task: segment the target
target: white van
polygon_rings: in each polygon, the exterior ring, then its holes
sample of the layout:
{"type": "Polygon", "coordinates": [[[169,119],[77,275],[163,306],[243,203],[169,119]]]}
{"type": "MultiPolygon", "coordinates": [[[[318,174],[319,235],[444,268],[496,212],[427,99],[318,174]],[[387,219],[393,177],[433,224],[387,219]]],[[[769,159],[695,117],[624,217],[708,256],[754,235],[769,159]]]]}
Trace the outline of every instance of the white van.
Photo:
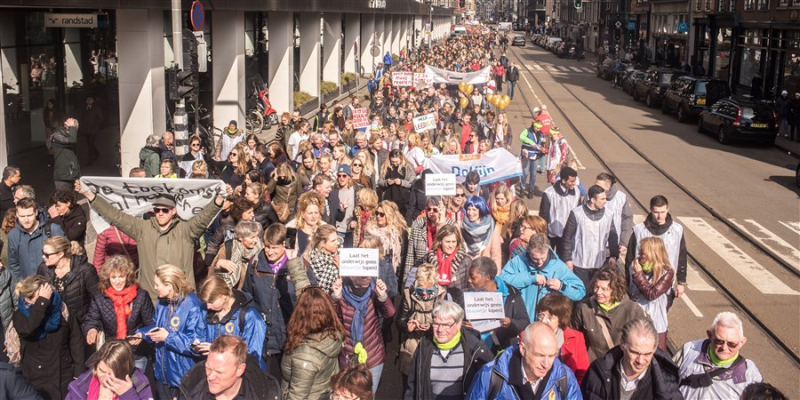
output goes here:
{"type": "Polygon", "coordinates": [[[498,25],[498,31],[502,31],[509,32],[512,30],[512,23],[510,22],[500,22],[498,25]]]}
{"type": "Polygon", "coordinates": [[[457,26],[455,26],[453,30],[453,34],[457,36],[462,36],[467,34],[465,26],[459,25],[457,26]]]}

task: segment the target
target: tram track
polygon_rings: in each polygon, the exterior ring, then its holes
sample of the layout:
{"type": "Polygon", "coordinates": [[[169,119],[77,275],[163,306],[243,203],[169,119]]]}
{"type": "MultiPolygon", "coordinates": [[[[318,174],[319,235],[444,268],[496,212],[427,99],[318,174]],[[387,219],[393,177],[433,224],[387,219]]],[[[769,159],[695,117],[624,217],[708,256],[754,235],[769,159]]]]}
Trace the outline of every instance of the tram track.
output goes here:
{"type": "MultiPolygon", "coordinates": [[[[726,217],[718,212],[656,163],[634,144],[623,135],[571,89],[557,80],[555,75],[549,71],[537,71],[537,73],[545,73],[554,79],[554,84],[559,85],[590,113],[600,121],[605,127],[649,165],[710,214],[713,218],[726,226],[739,237],[766,255],[778,265],[795,277],[800,277],[800,271],[785,260],[743,231],[726,217]]],[[[730,290],[711,271],[706,264],[700,261],[691,251],[687,250],[688,259],[692,262],[721,294],[737,308],[782,352],[789,356],[796,368],[800,368],[800,356],[788,345],[749,307],[730,290]]],[[[615,175],[618,180],[618,184],[624,188],[629,197],[638,205],[641,210],[648,210],[647,203],[635,196],[619,175],[615,173],[608,160],[597,152],[573,122],[561,106],[552,100],[553,96],[525,63],[517,51],[509,51],[517,60],[518,68],[527,72],[535,80],[545,96],[550,99],[551,106],[558,110],[573,133],[578,137],[606,171],[615,175]]],[[[529,112],[533,115],[532,103],[525,94],[523,90],[517,90],[529,112]]],[[[674,345],[670,349],[674,351],[674,345]]]]}

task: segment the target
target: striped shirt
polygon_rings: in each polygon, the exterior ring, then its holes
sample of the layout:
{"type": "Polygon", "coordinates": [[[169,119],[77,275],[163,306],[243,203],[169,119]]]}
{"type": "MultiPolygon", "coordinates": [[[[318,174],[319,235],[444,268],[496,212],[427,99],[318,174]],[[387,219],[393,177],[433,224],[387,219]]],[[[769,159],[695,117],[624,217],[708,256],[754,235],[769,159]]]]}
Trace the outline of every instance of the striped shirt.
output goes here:
{"type": "Polygon", "coordinates": [[[430,370],[431,392],[434,399],[439,400],[460,400],[464,398],[463,389],[464,360],[465,354],[460,342],[456,347],[449,351],[442,351],[438,349],[434,349],[431,359],[430,370]]]}

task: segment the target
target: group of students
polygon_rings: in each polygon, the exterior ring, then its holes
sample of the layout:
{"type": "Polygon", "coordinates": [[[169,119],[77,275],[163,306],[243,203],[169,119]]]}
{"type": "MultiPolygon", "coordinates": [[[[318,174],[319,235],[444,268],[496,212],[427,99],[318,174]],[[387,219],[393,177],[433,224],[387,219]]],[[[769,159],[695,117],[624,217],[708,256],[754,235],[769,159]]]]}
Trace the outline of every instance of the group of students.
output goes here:
{"type": "MultiPolygon", "coordinates": [[[[481,141],[505,148],[512,140],[504,118],[495,120],[482,96],[470,97],[475,111],[461,110],[458,99],[466,95],[443,88],[397,89],[388,84],[374,96],[369,127],[363,131],[352,129],[352,111],[359,101],[318,115],[315,133],[297,112],[283,116],[276,141],[267,146],[230,123],[213,154],[203,152],[200,138],[190,138],[190,152],[177,160],[170,135],[149,138],[141,167],[132,169],[130,177],[220,178],[226,188],[188,221],[178,218],[175,197],[159,195],[143,218],[125,214],[89,188],[74,187],[111,227],[99,233],[92,264],[83,251],[87,220],[72,190],[56,190],[48,210],[39,210],[32,189],[19,184],[19,169],[7,169],[2,176],[14,203],[4,223],[9,259],[0,276],[9,278],[0,298],[9,362],[21,366],[22,375],[41,398],[195,398],[373,399],[387,361],[396,363],[403,376],[403,399],[734,398],[762,379],[754,363],[737,354],[746,341],[737,316],[725,312],[714,321],[707,339],[685,344],[675,365],[665,353],[670,302],[683,293],[686,276],[686,249],[681,226],[671,218],[666,197],[654,196],[647,220],[634,226],[629,202],[611,174],[601,173],[587,190],[561,153],[535,216],[522,199],[533,196],[533,187],[506,180],[483,185],[477,171],[469,173],[452,196],[425,196],[424,157],[459,152],[481,141]],[[504,317],[491,326],[465,318],[465,291],[501,293],[504,317]],[[340,276],[340,248],[378,249],[378,278],[340,276]],[[434,136],[420,135],[404,120],[429,111],[438,117],[434,136]],[[9,287],[14,294],[7,314],[2,300],[9,287]],[[386,349],[395,339],[400,344],[396,355],[386,349]]],[[[490,62],[492,35],[474,34],[416,52],[417,62],[469,70],[490,62]]],[[[529,154],[562,146],[544,109],[545,113],[520,136],[533,178],[538,159],[529,154]],[[550,138],[549,149],[541,137],[546,124],[550,138]]],[[[399,62],[387,72],[416,66],[399,62]]]]}

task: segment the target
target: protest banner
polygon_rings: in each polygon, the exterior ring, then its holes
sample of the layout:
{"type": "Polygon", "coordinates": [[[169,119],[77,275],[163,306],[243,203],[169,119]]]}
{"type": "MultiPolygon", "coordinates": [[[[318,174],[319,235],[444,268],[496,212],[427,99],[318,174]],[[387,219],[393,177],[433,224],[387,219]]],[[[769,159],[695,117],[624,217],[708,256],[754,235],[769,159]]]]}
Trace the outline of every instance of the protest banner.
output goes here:
{"type": "Polygon", "coordinates": [[[458,84],[462,82],[469,84],[482,84],[488,82],[490,77],[490,67],[487,67],[475,72],[463,73],[441,69],[429,65],[425,65],[425,73],[430,78],[433,83],[458,84]]]}
{"type": "MultiPolygon", "coordinates": [[[[153,206],[152,202],[161,194],[168,194],[174,196],[178,215],[181,219],[187,220],[199,213],[219,194],[225,193],[225,183],[220,180],[191,179],[146,178],[110,177],[97,177],[85,176],[80,179],[82,190],[90,188],[99,196],[124,213],[134,216],[141,216],[152,210],[153,206]]],[[[98,234],[111,226],[92,208],[90,216],[91,223],[98,234]]]]}
{"type": "Polygon", "coordinates": [[[433,85],[433,80],[424,73],[414,73],[413,78],[413,85],[415,89],[419,89],[428,87],[433,85]]]}
{"type": "Polygon", "coordinates": [[[361,277],[369,276],[370,277],[379,277],[379,262],[378,249],[358,248],[343,248],[339,250],[339,272],[340,276],[361,277]]]}
{"type": "Polygon", "coordinates": [[[471,321],[473,329],[477,330],[481,333],[489,332],[502,326],[500,320],[493,319],[491,320],[481,320],[471,321]]]}
{"type": "Polygon", "coordinates": [[[475,155],[471,154],[453,155],[437,155],[426,158],[424,165],[425,169],[429,169],[434,173],[448,173],[456,175],[457,182],[462,183],[470,171],[477,171],[481,179],[480,184],[484,185],[511,178],[522,176],[522,169],[519,160],[511,153],[505,149],[494,149],[483,154],[475,155]]]}
{"type": "Polygon", "coordinates": [[[369,124],[369,113],[367,108],[358,108],[353,110],[352,119],[353,117],[353,127],[356,129],[366,128],[369,124]]]}
{"type": "Polygon", "coordinates": [[[446,173],[442,174],[438,173],[430,173],[425,176],[425,192],[426,196],[456,196],[456,186],[457,184],[455,175],[451,173],[446,173]]]}
{"type": "Polygon", "coordinates": [[[412,72],[396,71],[398,72],[392,72],[392,85],[396,87],[408,87],[412,86],[413,74],[412,72]]]}
{"type": "Polygon", "coordinates": [[[464,302],[464,308],[467,320],[472,321],[476,320],[497,319],[505,318],[503,301],[501,292],[463,292],[464,302]]]}
{"type": "Polygon", "coordinates": [[[436,121],[433,113],[432,113],[413,118],[414,130],[419,133],[436,128],[436,121]]]}

